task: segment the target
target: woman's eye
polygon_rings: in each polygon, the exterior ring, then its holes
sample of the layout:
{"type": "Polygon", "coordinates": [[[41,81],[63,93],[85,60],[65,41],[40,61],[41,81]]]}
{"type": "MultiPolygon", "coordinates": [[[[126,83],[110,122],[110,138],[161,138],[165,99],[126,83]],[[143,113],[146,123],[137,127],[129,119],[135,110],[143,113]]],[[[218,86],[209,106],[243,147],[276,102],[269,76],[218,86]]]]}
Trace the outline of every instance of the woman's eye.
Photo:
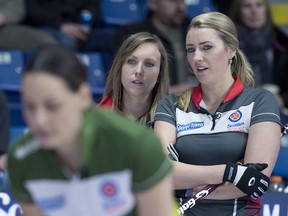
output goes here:
{"type": "Polygon", "coordinates": [[[206,50],[208,50],[212,48],[212,46],[210,45],[205,45],[203,49],[206,50]]]}
{"type": "Polygon", "coordinates": [[[135,64],[136,61],[131,59],[129,59],[126,61],[130,64],[135,64]]]}
{"type": "Polygon", "coordinates": [[[25,103],[23,104],[24,110],[26,110],[28,112],[34,112],[35,110],[35,106],[31,104],[27,104],[25,103]]]}
{"type": "Polygon", "coordinates": [[[59,106],[54,104],[48,104],[50,105],[46,105],[46,109],[49,111],[53,112],[58,110],[59,106]]]}
{"type": "Polygon", "coordinates": [[[147,62],[144,64],[148,67],[153,67],[155,65],[153,63],[147,62]]]}
{"type": "Polygon", "coordinates": [[[195,52],[195,48],[188,48],[186,49],[187,53],[191,53],[195,52]]]}

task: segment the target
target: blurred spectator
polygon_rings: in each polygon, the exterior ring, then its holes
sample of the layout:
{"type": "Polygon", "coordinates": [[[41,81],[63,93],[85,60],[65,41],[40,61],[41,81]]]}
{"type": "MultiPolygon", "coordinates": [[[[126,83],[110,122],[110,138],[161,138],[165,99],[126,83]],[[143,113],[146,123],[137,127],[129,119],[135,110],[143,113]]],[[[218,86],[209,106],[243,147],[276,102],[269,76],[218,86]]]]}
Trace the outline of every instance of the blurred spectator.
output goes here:
{"type": "Polygon", "coordinates": [[[257,86],[268,83],[280,86],[280,95],[283,97],[286,108],[288,104],[288,63],[287,65],[288,57],[288,37],[281,29],[274,24],[272,18],[268,0],[234,0],[234,4],[232,6],[230,15],[233,21],[236,23],[239,36],[240,47],[246,55],[253,69],[256,83],[257,86]]]}
{"type": "Polygon", "coordinates": [[[32,26],[37,27],[51,34],[59,42],[75,50],[86,51],[102,50],[107,47],[108,36],[110,31],[102,29],[100,29],[100,6],[98,1],[92,0],[26,0],[27,6],[27,14],[25,23],[32,26]],[[80,18],[82,10],[88,10],[92,16],[91,28],[80,24],[80,18]]]}
{"type": "Polygon", "coordinates": [[[184,90],[191,86],[185,86],[185,82],[190,78],[191,73],[187,70],[185,52],[186,54],[185,45],[185,40],[187,28],[190,22],[190,21],[187,17],[187,7],[184,0],[147,0],[148,8],[148,13],[146,18],[143,22],[137,23],[121,26],[116,30],[115,35],[111,41],[111,47],[113,55],[114,55],[122,43],[129,35],[142,31],[146,31],[159,36],[163,43],[165,47],[168,54],[169,60],[170,79],[172,85],[180,84],[183,84],[184,88],[180,90],[180,85],[178,89],[174,88],[172,91],[184,90]]]}
{"type": "Polygon", "coordinates": [[[0,171],[5,169],[6,165],[6,154],[8,150],[9,138],[9,132],[10,124],[9,115],[8,106],[5,94],[4,93],[0,91],[0,171]]]}
{"type": "Polygon", "coordinates": [[[49,35],[34,28],[19,24],[22,22],[26,12],[25,9],[25,4],[24,0],[0,0],[0,49],[5,50],[15,49],[24,50],[31,50],[39,48],[39,47],[55,43],[57,42],[49,35]]]}

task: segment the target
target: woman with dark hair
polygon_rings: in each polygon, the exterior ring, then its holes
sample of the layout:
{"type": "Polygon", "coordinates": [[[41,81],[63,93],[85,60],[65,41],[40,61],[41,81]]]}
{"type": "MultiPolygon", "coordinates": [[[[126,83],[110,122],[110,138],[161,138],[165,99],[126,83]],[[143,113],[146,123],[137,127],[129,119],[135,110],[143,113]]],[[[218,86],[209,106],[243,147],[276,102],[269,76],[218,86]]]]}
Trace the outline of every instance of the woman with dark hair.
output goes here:
{"type": "Polygon", "coordinates": [[[253,69],[256,86],[267,84],[273,84],[280,87],[280,95],[284,100],[286,108],[288,105],[288,49],[288,37],[273,21],[268,0],[234,0],[233,4],[232,4],[230,16],[236,25],[238,33],[240,49],[242,49],[253,69]]]}
{"type": "Polygon", "coordinates": [[[169,173],[172,165],[163,152],[159,140],[152,131],[114,112],[96,109],[92,102],[91,92],[86,80],[87,76],[85,69],[73,52],[64,46],[53,46],[40,50],[23,71],[21,96],[23,104],[23,113],[30,130],[14,143],[9,153],[8,167],[13,195],[22,207],[25,215],[34,216],[47,215],[51,216],[62,215],[83,215],[87,216],[102,215],[108,216],[125,215],[130,216],[159,215],[163,216],[170,215],[172,210],[172,196],[169,173]]]}

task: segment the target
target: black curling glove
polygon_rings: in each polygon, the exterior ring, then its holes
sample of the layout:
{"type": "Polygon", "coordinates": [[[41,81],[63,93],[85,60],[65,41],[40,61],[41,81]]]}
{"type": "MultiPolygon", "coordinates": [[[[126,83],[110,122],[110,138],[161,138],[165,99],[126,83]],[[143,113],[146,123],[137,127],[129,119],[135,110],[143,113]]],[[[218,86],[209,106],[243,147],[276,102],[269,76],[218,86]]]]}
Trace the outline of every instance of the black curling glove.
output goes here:
{"type": "Polygon", "coordinates": [[[270,181],[270,179],[264,174],[260,172],[268,167],[269,166],[265,163],[261,163],[241,165],[233,163],[227,163],[223,178],[223,182],[227,181],[232,183],[243,192],[249,196],[254,199],[256,199],[261,196],[267,191],[270,181]]]}

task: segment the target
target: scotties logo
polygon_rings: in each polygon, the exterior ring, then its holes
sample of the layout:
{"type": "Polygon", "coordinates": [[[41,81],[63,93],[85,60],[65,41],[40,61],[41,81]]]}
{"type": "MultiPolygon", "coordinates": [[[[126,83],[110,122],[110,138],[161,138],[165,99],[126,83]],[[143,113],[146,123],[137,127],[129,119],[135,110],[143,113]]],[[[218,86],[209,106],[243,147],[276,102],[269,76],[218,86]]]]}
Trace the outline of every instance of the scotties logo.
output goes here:
{"type": "Polygon", "coordinates": [[[236,111],[229,116],[229,120],[232,122],[236,122],[240,120],[242,118],[242,114],[240,110],[238,110],[236,111]]]}
{"type": "Polygon", "coordinates": [[[113,197],[117,192],[117,188],[115,183],[111,181],[107,182],[105,182],[102,187],[102,191],[105,196],[108,197],[113,197]]]}

